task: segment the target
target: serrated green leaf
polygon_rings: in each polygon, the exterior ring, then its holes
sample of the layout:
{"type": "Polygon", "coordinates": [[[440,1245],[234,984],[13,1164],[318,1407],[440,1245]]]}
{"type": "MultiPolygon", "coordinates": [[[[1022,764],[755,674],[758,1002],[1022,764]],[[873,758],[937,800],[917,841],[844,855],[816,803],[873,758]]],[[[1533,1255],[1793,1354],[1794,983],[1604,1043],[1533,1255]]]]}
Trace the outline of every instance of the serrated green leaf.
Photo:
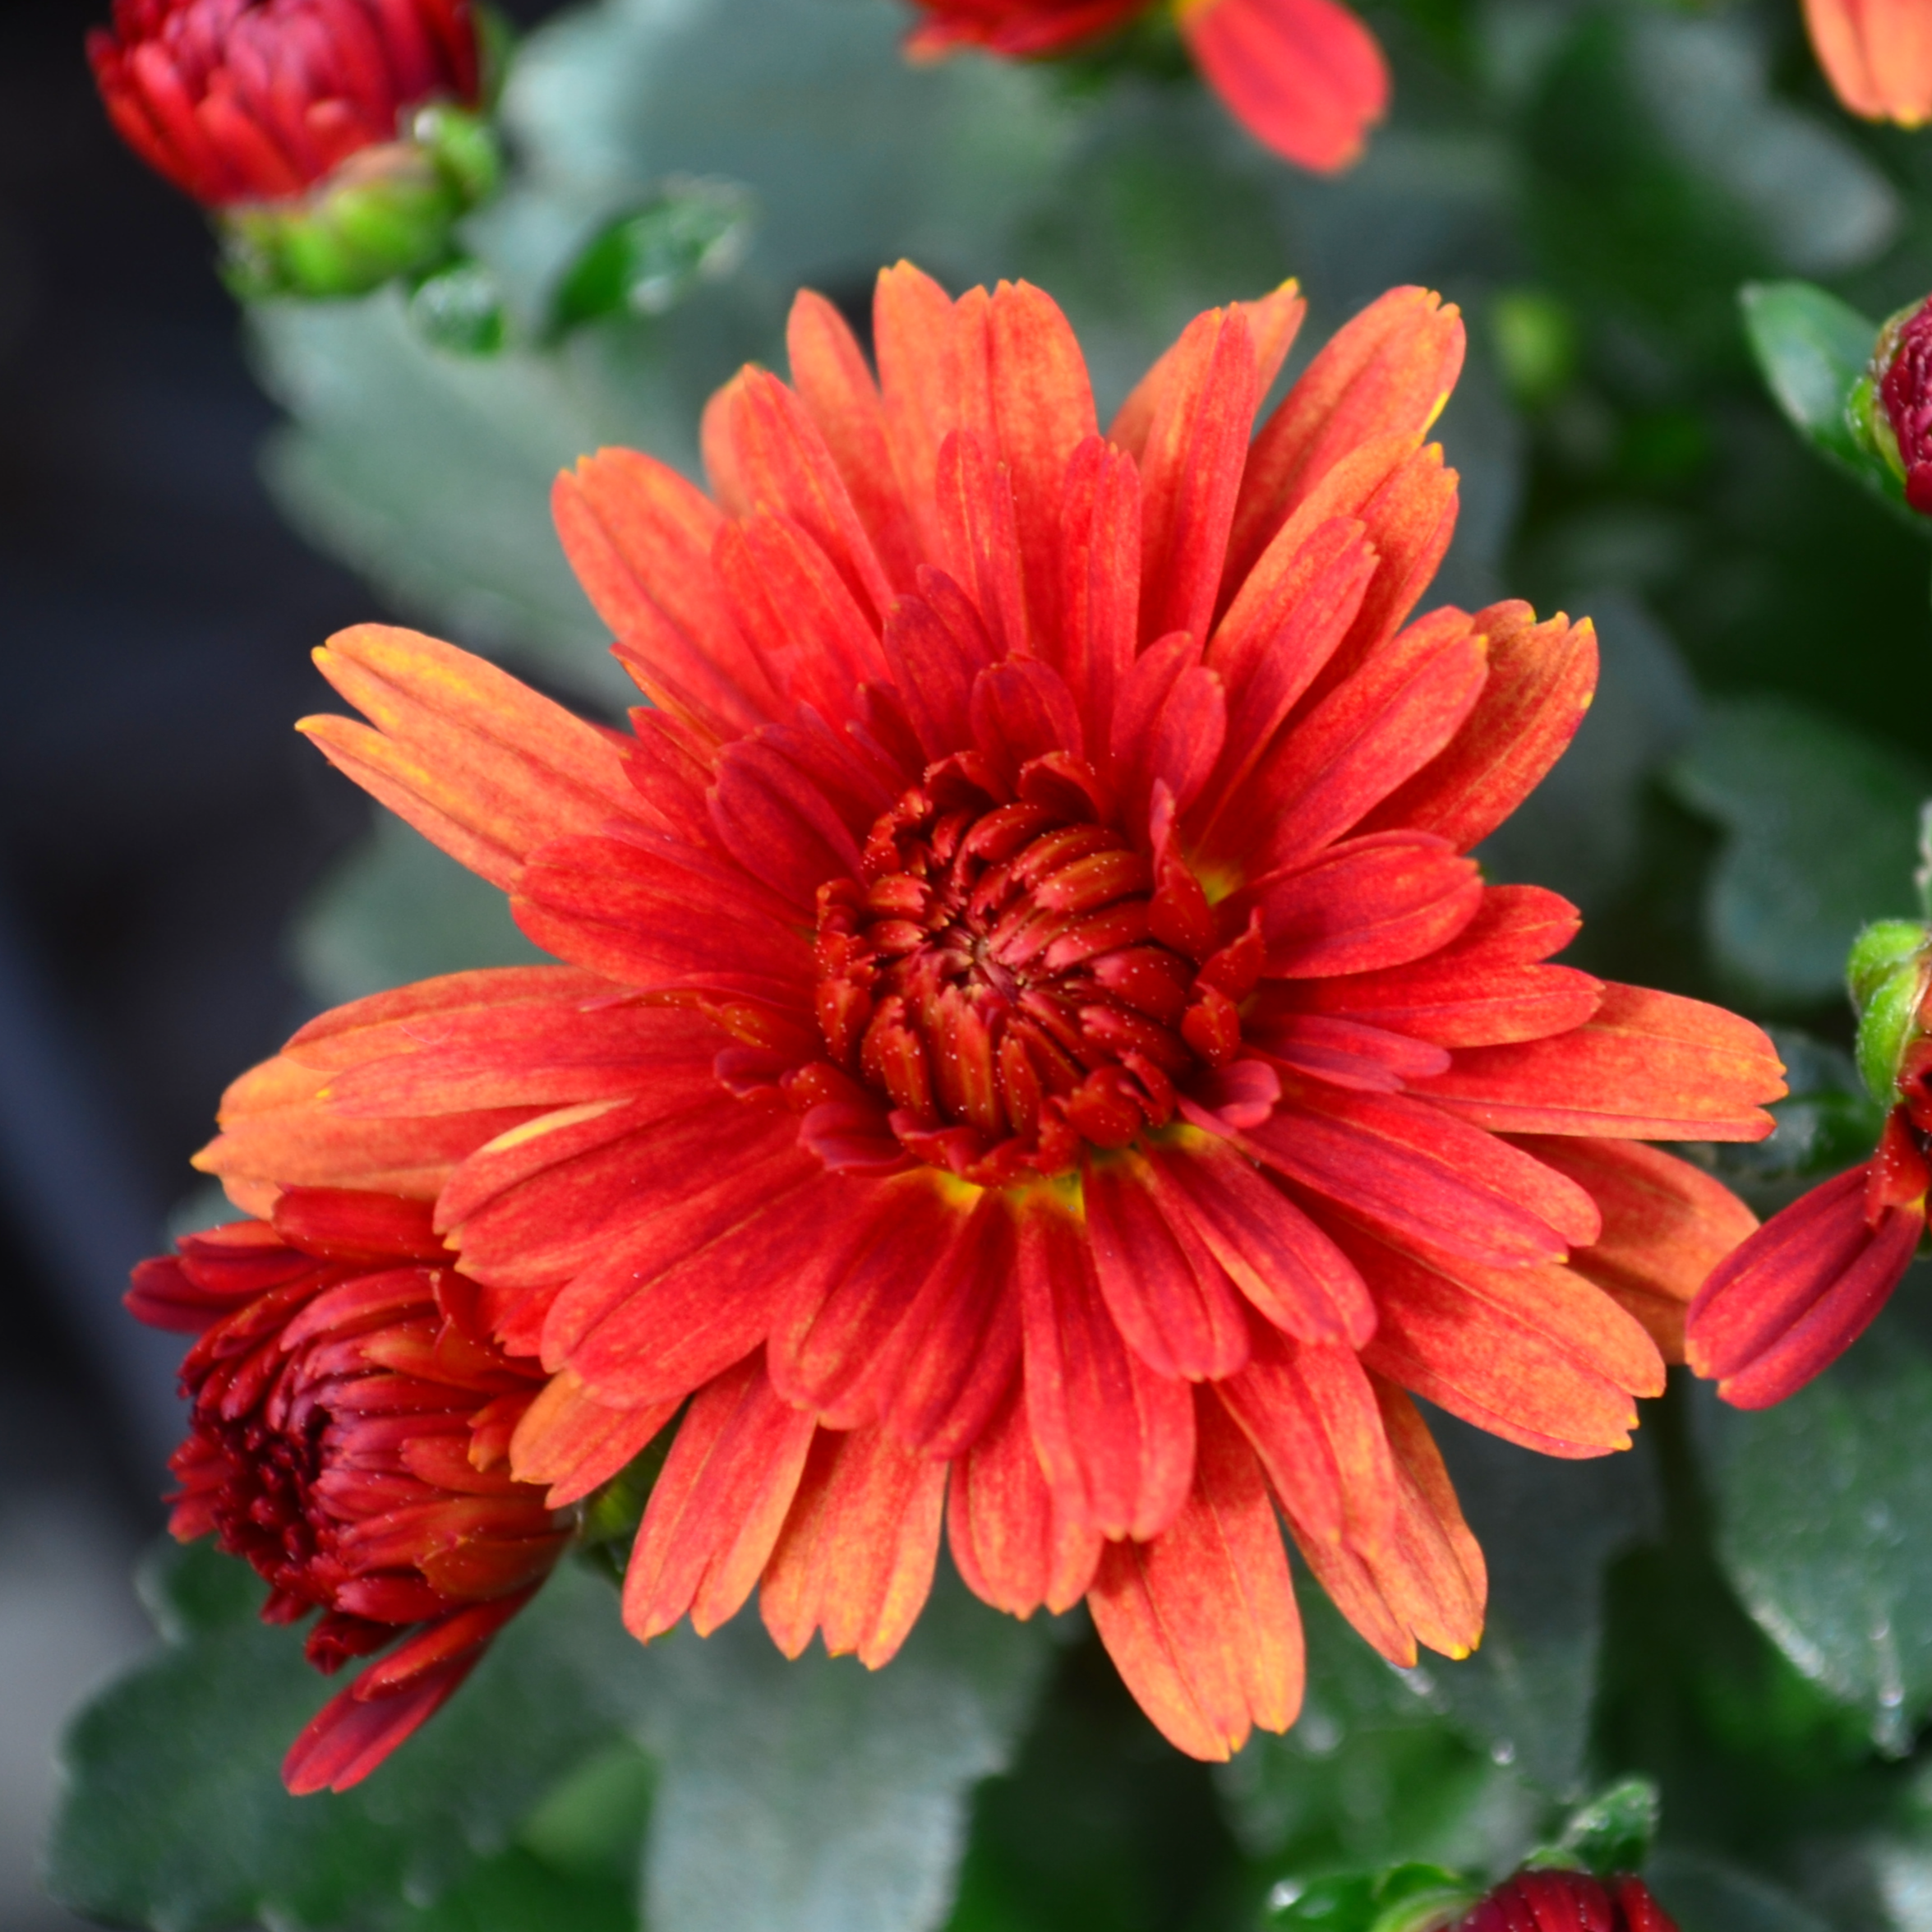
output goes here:
{"type": "Polygon", "coordinates": [[[1704,913],[1707,938],[1719,967],[1762,1000],[1797,1003],[1828,998],[1842,989],[1846,955],[1859,929],[1870,920],[1913,912],[1918,808],[1932,790],[1932,772],[1898,751],[1784,699],[1766,696],[1713,703],[1699,734],[1668,769],[1669,783],[1685,804],[1726,829],[1727,845],[1711,874],[1704,913]]]}
{"type": "Polygon", "coordinates": [[[646,1651],[649,1691],[638,1734],[660,1767],[646,1862],[646,1915],[653,1932],[926,1932],[945,1920],[956,1884],[972,1787],[1010,1764],[1044,1672],[1050,1639],[1040,1624],[1023,1625],[980,1605],[948,1573],[898,1657],[880,1671],[814,1650],[795,1662],[783,1659],[751,1613],[702,1641],[680,1628],[646,1651]]]}
{"type": "Polygon", "coordinates": [[[610,1686],[624,1683],[634,1648],[620,1630],[608,1586],[568,1565],[509,1630],[447,1708],[404,1751],[350,1793],[293,1799],[280,1786],[279,1762],[295,1735],[334,1689],[302,1662],[300,1633],[255,1621],[263,1590],[243,1565],[199,1547],[160,1552],[145,1585],[167,1637],[162,1649],[104,1690],[75,1718],[63,1748],[64,1788],[48,1853],[48,1888],[77,1911],[164,1932],[208,1932],[259,1920],[288,1927],[330,1929],[384,1923],[408,1901],[433,1903],[486,1857],[505,1851],[518,1824],[565,1772],[620,1734],[628,1712],[610,1686]]]}
{"type": "Polygon", "coordinates": [[[1836,1700],[1861,1713],[1879,1749],[1902,1754],[1932,1708],[1932,1359],[1907,1324],[1932,1288],[1923,1266],[1909,1270],[1890,1313],[1827,1374],[1770,1410],[1743,1413],[1708,1399],[1702,1418],[1711,1451],[1721,1561],[1746,1609],[1798,1669],[1836,1700]]]}

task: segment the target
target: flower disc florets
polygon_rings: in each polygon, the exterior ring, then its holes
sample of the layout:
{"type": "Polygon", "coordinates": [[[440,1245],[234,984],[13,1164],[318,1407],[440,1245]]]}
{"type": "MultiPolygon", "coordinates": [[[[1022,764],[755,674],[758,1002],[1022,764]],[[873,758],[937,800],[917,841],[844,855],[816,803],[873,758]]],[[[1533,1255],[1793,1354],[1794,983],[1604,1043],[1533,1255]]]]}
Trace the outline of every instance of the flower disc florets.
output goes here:
{"type": "Polygon", "coordinates": [[[861,874],[819,888],[817,1017],[832,1065],[890,1100],[890,1128],[906,1152],[980,1184],[998,1184],[1026,1169],[1051,1175],[1071,1168],[1081,1143],[1117,1149],[1175,1118],[1178,1088],[1201,1068],[1225,1065],[1240,1041],[1238,1001],[1253,989],[1261,962],[1257,936],[1218,948],[1206,897],[1192,872],[1175,859],[1157,882],[1152,861],[1099,814],[1109,804],[1103,781],[1085,763],[1061,757],[1031,762],[1021,775],[1021,797],[999,803],[995,782],[948,761],[877,822],[866,844],[861,874]]]}

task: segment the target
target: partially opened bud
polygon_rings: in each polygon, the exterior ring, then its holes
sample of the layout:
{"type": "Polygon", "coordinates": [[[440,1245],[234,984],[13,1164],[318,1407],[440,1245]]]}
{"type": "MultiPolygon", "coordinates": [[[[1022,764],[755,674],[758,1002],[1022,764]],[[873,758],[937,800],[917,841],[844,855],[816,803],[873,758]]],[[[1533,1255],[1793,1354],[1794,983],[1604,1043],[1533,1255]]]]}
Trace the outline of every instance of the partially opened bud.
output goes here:
{"type": "Polygon", "coordinates": [[[1867,371],[1852,391],[1849,408],[1851,427],[1861,442],[1883,460],[1902,486],[1907,502],[1922,514],[1932,514],[1932,297],[1923,302],[1896,312],[1879,328],[1867,371]]]}
{"type": "Polygon", "coordinates": [[[1847,957],[1847,984],[1859,1020],[1855,1058],[1871,1097],[1888,1109],[1878,1145],[1869,1161],[1813,1188],[1743,1241],[1713,1270],[1693,1303],[1686,1321],[1686,1358],[1696,1373],[1718,1381],[1719,1395],[1740,1408],[1766,1408],[1796,1392],[1837,1359],[1875,1318],[1902,1280],[1924,1233],[1932,1172],[1932,1040],[1927,1036],[1927,989],[1932,974],[1932,932],[1917,921],[1884,920],[1865,929],[1847,957]]]}
{"type": "Polygon", "coordinates": [[[170,1464],[179,1482],[170,1528],[182,1541],[212,1533],[225,1552],[245,1558],[271,1586],[263,1620],[288,1623],[320,1611],[306,1640],[308,1659],[321,1671],[383,1651],[297,1738],[283,1768],[291,1790],[344,1789],[360,1781],[440,1708],[552,1569],[574,1529],[574,1515],[550,1508],[542,1487],[511,1478],[510,1439],[546,1381],[536,1363],[508,1358],[472,1316],[474,1285],[449,1270],[426,1202],[339,1190],[291,1188],[280,1197],[274,1224],[245,1220],[183,1238],[177,1254],[136,1268],[128,1306],[150,1326],[199,1334],[182,1364],[182,1386],[191,1405],[190,1435],[170,1464]]]}
{"type": "Polygon", "coordinates": [[[467,0],[116,0],[113,27],[90,35],[88,53],[109,117],[130,146],[161,173],[217,214],[244,293],[350,294],[433,263],[448,252],[453,223],[496,184],[495,141],[473,110],[480,99],[478,42],[467,0]]]}
{"type": "Polygon", "coordinates": [[[1584,1871],[1557,1869],[1525,1870],[1490,1892],[1455,1924],[1455,1932],[1676,1932],[1676,1926],[1640,1879],[1627,1874],[1600,1879],[1584,1871]]]}

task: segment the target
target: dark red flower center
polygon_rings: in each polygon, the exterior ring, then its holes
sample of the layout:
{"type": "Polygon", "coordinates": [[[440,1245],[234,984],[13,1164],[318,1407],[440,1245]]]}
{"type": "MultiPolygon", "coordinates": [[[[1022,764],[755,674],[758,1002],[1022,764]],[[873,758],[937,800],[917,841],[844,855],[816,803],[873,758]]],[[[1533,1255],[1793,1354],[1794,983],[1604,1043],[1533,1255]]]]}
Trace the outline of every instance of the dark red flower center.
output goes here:
{"type": "Polygon", "coordinates": [[[875,822],[865,848],[860,875],[820,888],[816,948],[818,1021],[832,1062],[888,1103],[892,1130],[907,1152],[984,1183],[1069,1168],[1083,1142],[1112,1149],[1169,1123],[1192,1077],[1229,1061],[1241,1041],[1238,1001],[1253,986],[1261,963],[1258,937],[1218,948],[1205,894],[1178,858],[1150,856],[1101,819],[1074,816],[1063,802],[998,802],[936,772],[875,822]]]}

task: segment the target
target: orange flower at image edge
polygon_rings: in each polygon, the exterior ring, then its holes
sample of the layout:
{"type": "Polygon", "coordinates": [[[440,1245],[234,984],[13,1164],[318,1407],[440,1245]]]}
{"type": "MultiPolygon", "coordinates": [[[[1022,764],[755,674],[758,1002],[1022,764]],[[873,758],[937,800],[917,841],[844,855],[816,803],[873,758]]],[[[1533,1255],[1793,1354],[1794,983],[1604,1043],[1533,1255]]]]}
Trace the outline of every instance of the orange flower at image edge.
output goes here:
{"type": "Polygon", "coordinates": [[[1456,479],[1424,437],[1460,367],[1460,319],[1423,290],[1392,291],[1332,339],[1252,442],[1254,418],[1303,315],[1294,288],[1197,318],[1100,436],[1080,348],[1058,307],[1023,284],[957,299],[903,264],[878,284],[878,380],[833,308],[801,294],[789,329],[793,385],[748,368],[712,401],[703,433],[712,498],[646,455],[605,450],[557,484],[564,544],[650,704],[625,736],[574,717],[477,657],[403,630],[354,629],[319,654],[327,676],[371,723],[320,717],[302,727],[342,769],[510,897],[523,929],[566,964],[458,975],[373,997],[318,1018],[225,1096],[220,1137],[198,1158],[247,1212],[285,1220],[291,1190],[348,1189],[431,1204],[477,1335],[550,1379],[511,1436],[510,1471],[565,1509],[676,1427],[629,1561],[623,1616],[637,1637],[722,1624],[752,1595],[778,1646],[891,1658],[928,1596],[943,1532],[966,1584],[1015,1616],[1086,1602],[1127,1684],[1176,1745],[1211,1759],[1297,1715],[1302,1644],[1280,1521],[1345,1615],[1392,1662],[1470,1650],[1483,1621],[1484,1567],[1412,1393],[1513,1442],[1566,1458],[1617,1450],[1681,1349],[1682,1306],[1753,1218],[1707,1174],[1641,1141],[1760,1138],[1782,1069],[1758,1029],[1714,1007],[1546,963],[1575,933],[1574,909],[1533,886],[1487,887],[1469,856],[1561,753],[1594,686],[1591,629],[1513,604],[1409,616],[1451,536],[1456,479]]]}
{"type": "Polygon", "coordinates": [[[1890,121],[1907,127],[1919,127],[1932,117],[1932,5],[1926,0],[1804,0],[1806,24],[1816,55],[1840,102],[1852,113],[1869,119],[1890,121]]]}
{"type": "MultiPolygon", "coordinates": [[[[1376,38],[1357,15],[1338,0],[1174,0],[1173,14],[1190,57],[1232,114],[1258,141],[1286,159],[1314,170],[1332,173],[1359,159],[1367,132],[1387,112],[1390,85],[1386,62],[1376,38]]],[[[908,40],[914,58],[932,58],[970,45],[1007,58],[1045,58],[1078,48],[1153,11],[1160,0],[911,0],[925,18],[908,40]]]]}

